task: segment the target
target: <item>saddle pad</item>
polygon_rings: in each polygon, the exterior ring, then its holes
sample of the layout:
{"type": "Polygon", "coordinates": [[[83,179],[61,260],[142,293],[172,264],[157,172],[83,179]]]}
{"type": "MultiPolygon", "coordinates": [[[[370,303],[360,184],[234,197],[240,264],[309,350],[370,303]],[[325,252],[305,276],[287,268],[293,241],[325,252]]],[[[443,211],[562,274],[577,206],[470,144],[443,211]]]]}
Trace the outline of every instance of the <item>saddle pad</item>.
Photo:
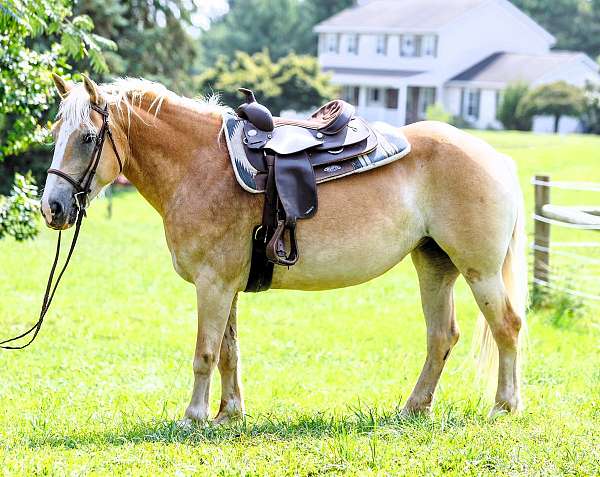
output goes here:
{"type": "MultiPolygon", "coordinates": [[[[372,126],[378,140],[378,146],[374,151],[342,162],[317,166],[314,167],[317,184],[353,174],[367,171],[393,162],[407,155],[411,149],[410,144],[400,129],[385,125],[381,127],[372,126]]],[[[223,128],[232,165],[237,181],[244,190],[253,193],[263,193],[265,181],[263,175],[248,160],[243,142],[243,131],[244,121],[230,113],[223,113],[223,128]]]]}

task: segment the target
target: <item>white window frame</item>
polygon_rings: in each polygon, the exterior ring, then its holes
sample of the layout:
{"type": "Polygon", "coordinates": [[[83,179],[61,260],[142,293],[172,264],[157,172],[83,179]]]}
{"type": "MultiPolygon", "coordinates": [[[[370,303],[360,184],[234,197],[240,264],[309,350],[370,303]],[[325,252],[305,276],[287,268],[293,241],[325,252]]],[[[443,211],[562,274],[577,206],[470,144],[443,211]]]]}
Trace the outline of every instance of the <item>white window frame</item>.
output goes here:
{"type": "Polygon", "coordinates": [[[339,51],[339,38],[338,34],[334,33],[328,33],[327,35],[326,33],[325,46],[325,51],[328,53],[336,53],[336,55],[339,51]]]}
{"type": "Polygon", "coordinates": [[[347,102],[355,106],[358,106],[360,95],[360,91],[359,86],[349,85],[344,85],[342,88],[342,99],[347,102]]]}
{"type": "Polygon", "coordinates": [[[481,111],[481,89],[475,88],[466,88],[465,90],[464,99],[465,103],[464,108],[464,115],[466,119],[471,121],[475,121],[479,120],[481,111]],[[473,111],[475,108],[476,107],[476,111],[473,111]]]}
{"type": "Polygon", "coordinates": [[[367,91],[367,105],[370,106],[381,106],[382,104],[382,100],[380,88],[376,87],[369,87],[367,91]]]}
{"type": "Polygon", "coordinates": [[[437,35],[423,35],[421,42],[421,56],[428,58],[433,58],[437,57],[437,35]]]}
{"type": "Polygon", "coordinates": [[[400,36],[400,56],[405,57],[417,57],[417,36],[413,34],[405,34],[400,36]],[[412,50],[408,48],[411,48],[409,45],[413,45],[412,46],[412,50]]]}
{"type": "Polygon", "coordinates": [[[358,55],[359,49],[359,35],[357,34],[348,34],[346,38],[347,46],[346,50],[348,54],[354,55],[358,55]]]}
{"type": "Polygon", "coordinates": [[[388,36],[386,35],[377,35],[376,38],[376,55],[381,56],[387,56],[388,44],[388,36]]]}

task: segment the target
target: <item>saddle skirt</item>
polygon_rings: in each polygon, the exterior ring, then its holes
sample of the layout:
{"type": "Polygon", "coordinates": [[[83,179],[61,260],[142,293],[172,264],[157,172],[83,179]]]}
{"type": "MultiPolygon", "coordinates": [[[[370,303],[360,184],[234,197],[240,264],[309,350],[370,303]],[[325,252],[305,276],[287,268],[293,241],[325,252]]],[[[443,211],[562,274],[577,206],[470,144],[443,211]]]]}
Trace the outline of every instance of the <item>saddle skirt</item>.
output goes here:
{"type": "MultiPolygon", "coordinates": [[[[364,172],[390,163],[400,159],[410,153],[411,147],[408,141],[400,129],[387,126],[367,126],[359,117],[352,120],[360,122],[355,129],[359,131],[366,129],[371,133],[373,146],[376,138],[377,145],[369,152],[353,156],[351,149],[353,145],[347,146],[342,154],[342,147],[337,151],[326,152],[316,155],[311,160],[317,184],[364,172]]],[[[231,162],[238,183],[246,191],[257,194],[265,192],[267,176],[266,172],[256,167],[256,159],[252,150],[247,147],[248,135],[248,122],[240,118],[236,115],[228,112],[223,115],[224,133],[231,162]]],[[[295,126],[279,126],[282,128],[295,126]]]]}

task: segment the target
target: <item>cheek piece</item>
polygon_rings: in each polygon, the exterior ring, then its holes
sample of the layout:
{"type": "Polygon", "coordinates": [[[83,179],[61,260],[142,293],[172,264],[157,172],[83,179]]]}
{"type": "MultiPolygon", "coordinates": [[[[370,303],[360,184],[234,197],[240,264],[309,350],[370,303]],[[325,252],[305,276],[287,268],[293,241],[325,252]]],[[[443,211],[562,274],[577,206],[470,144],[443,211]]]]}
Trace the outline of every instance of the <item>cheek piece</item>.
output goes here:
{"type": "Polygon", "coordinates": [[[90,161],[82,176],[77,180],[60,170],[51,168],[47,172],[63,178],[73,186],[75,191],[73,195],[78,211],[74,234],[71,243],[65,262],[54,283],[54,277],[60,256],[62,231],[59,231],[55,255],[46,287],[38,320],[31,328],[17,336],[0,342],[0,349],[15,350],[26,348],[35,340],[42,326],[44,319],[51,304],[59,284],[67,268],[74,251],[79,235],[83,219],[86,215],[85,211],[89,203],[90,186],[98,168],[105,139],[107,134],[119,165],[119,175],[123,170],[123,164],[115,144],[109,125],[109,114],[108,105],[102,108],[95,104],[91,104],[91,108],[102,116],[102,125],[96,140],[90,161]],[[26,344],[10,344],[30,336],[26,344]]]}

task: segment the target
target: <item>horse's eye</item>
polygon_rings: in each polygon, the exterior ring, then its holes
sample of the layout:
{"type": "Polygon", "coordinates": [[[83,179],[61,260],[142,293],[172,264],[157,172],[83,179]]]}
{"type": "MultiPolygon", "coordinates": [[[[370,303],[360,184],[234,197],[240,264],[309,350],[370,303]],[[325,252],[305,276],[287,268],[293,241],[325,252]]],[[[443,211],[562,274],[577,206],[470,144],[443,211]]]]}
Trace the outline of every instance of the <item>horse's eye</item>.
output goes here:
{"type": "Polygon", "coordinates": [[[87,144],[91,143],[95,141],[96,137],[95,135],[91,133],[88,133],[84,135],[82,141],[83,143],[87,144]]]}

